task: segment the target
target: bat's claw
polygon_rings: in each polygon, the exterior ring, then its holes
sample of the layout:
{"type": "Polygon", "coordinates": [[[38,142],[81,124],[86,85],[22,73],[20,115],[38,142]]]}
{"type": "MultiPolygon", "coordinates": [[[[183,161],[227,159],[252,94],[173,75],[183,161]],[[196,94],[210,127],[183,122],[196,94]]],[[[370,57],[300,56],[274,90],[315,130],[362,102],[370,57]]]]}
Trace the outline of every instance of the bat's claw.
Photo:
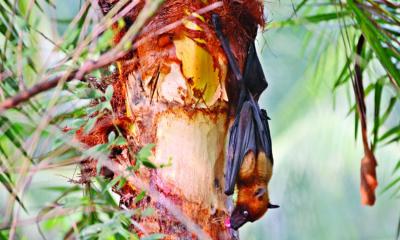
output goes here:
{"type": "Polygon", "coordinates": [[[271,120],[271,119],[267,114],[266,110],[265,109],[261,109],[261,111],[263,115],[267,120],[271,120]]]}

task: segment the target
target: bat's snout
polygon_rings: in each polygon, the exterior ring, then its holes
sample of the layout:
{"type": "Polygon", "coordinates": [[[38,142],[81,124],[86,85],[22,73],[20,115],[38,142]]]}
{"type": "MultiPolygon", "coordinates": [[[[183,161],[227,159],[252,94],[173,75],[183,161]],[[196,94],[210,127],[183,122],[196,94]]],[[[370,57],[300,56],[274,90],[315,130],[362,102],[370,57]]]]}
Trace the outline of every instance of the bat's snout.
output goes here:
{"type": "Polygon", "coordinates": [[[230,227],[235,230],[239,229],[242,226],[247,222],[248,222],[249,213],[247,210],[241,209],[236,208],[232,213],[230,220],[230,227]]]}

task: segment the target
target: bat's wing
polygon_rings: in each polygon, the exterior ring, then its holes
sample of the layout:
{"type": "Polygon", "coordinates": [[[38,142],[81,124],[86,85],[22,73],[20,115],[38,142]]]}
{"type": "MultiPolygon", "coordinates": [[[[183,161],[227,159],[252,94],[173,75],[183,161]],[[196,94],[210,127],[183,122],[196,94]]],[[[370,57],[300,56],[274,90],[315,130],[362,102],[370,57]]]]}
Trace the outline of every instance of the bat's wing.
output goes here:
{"type": "Polygon", "coordinates": [[[272,147],[272,143],[271,139],[269,126],[268,121],[268,117],[265,110],[261,110],[257,102],[258,98],[261,94],[268,86],[261,64],[257,55],[254,42],[252,42],[249,47],[244,76],[243,78],[246,86],[249,90],[251,94],[249,97],[249,101],[253,109],[254,115],[254,121],[256,122],[258,143],[261,145],[261,150],[265,152],[268,158],[273,162],[272,147]]]}
{"type": "Polygon", "coordinates": [[[257,129],[257,138],[258,136],[260,147],[263,149],[258,149],[260,152],[260,150],[264,151],[269,159],[273,162],[272,146],[272,142],[270,132],[268,121],[268,117],[266,112],[264,109],[260,109],[258,103],[254,101],[254,100],[251,96],[250,99],[251,105],[255,114],[254,113],[254,118],[257,129]]]}
{"type": "Polygon", "coordinates": [[[236,117],[233,126],[231,127],[228,148],[227,160],[225,176],[225,194],[229,195],[233,194],[237,177],[243,162],[244,157],[249,151],[253,151],[255,153],[260,151],[264,151],[273,164],[272,145],[267,115],[265,110],[261,110],[257,102],[255,102],[251,95],[248,100],[244,102],[240,111],[236,117]]]}
{"type": "Polygon", "coordinates": [[[268,122],[269,118],[265,109],[261,109],[261,117],[265,132],[264,137],[265,137],[264,144],[264,149],[268,158],[273,162],[272,143],[270,131],[269,124],[268,122]]]}
{"type": "Polygon", "coordinates": [[[250,91],[252,95],[255,99],[259,99],[258,98],[261,94],[268,86],[262,67],[256,52],[255,43],[251,42],[248,50],[248,54],[247,56],[245,69],[243,77],[246,86],[250,91]]]}
{"type": "Polygon", "coordinates": [[[229,195],[233,194],[236,181],[237,177],[245,155],[250,151],[256,152],[256,130],[257,126],[254,117],[255,112],[251,102],[249,101],[245,101],[242,106],[240,113],[236,117],[233,126],[231,127],[229,140],[225,177],[225,194],[229,195]]]}

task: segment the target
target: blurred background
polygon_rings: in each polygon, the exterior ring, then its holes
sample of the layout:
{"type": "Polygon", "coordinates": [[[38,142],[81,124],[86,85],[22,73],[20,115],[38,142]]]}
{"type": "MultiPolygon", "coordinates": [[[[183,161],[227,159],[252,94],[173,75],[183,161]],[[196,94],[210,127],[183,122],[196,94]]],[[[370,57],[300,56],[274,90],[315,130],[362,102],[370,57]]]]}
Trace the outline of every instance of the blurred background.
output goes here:
{"type": "MultiPolygon", "coordinates": [[[[341,39],[341,26],[337,23],[326,20],[316,23],[312,21],[302,21],[296,10],[297,6],[307,1],[270,0],[265,2],[266,26],[265,31],[260,31],[257,41],[257,48],[269,85],[260,100],[261,107],[266,108],[271,119],[270,126],[272,132],[274,159],[274,173],[269,190],[272,203],[280,205],[280,209],[270,210],[260,221],[246,224],[240,231],[241,239],[247,240],[270,239],[395,239],[400,216],[399,186],[394,184],[395,190],[384,191],[389,184],[398,182],[400,174],[394,170],[400,158],[400,146],[398,142],[379,146],[376,152],[378,163],[377,173],[379,184],[377,191],[377,201],[374,207],[365,207],[361,205],[359,191],[360,179],[360,163],[363,153],[360,134],[356,134],[354,111],[350,111],[355,104],[350,83],[334,88],[340,71],[346,60],[341,39]],[[288,23],[287,19],[294,20],[288,23]]],[[[64,189],[75,185],[68,181],[76,175],[77,167],[60,167],[56,170],[40,171],[35,174],[24,197],[24,201],[30,211],[29,216],[21,211],[21,218],[35,216],[43,206],[52,202],[64,189]]],[[[84,1],[74,0],[57,0],[54,4],[56,8],[51,8],[44,14],[37,13],[35,20],[40,29],[51,36],[60,35],[66,30],[67,22],[76,15],[84,1]],[[49,23],[56,19],[58,23],[56,29],[49,23]]],[[[66,216],[44,222],[41,229],[34,225],[21,229],[24,239],[41,239],[41,231],[46,231],[46,235],[56,240],[81,216],[77,213],[71,213],[66,216]]],[[[53,61],[41,64],[49,66],[62,57],[49,50],[53,46],[45,39],[37,35],[41,48],[34,54],[38,60],[50,55],[53,61]]],[[[373,82],[383,71],[379,64],[375,63],[367,70],[366,81],[373,82]]],[[[388,119],[389,123],[399,123],[400,109],[397,103],[388,119]]],[[[6,209],[8,194],[0,188],[0,209],[6,209]]],[[[304,15],[319,11],[318,7],[328,5],[330,1],[311,1],[317,6],[316,10],[308,10],[304,15]]],[[[367,96],[367,105],[373,104],[374,96],[367,96]]],[[[390,99],[390,89],[388,93],[383,92],[383,99],[390,99]]],[[[383,124],[381,132],[389,128],[383,124]]],[[[45,140],[38,144],[49,144],[45,140]]]]}
{"type": "MultiPolygon", "coordinates": [[[[359,191],[360,179],[360,162],[363,156],[363,150],[360,135],[355,139],[354,113],[349,114],[350,104],[348,100],[348,89],[343,87],[333,91],[335,81],[339,72],[338,67],[344,59],[337,58],[338,53],[341,49],[337,39],[340,35],[340,30],[337,24],[327,22],[319,25],[309,23],[281,28],[272,28],[258,35],[258,49],[269,84],[268,88],[261,97],[262,106],[266,108],[271,119],[270,126],[272,133],[274,157],[274,173],[270,185],[270,195],[272,203],[279,204],[281,208],[269,211],[260,221],[245,225],[240,237],[247,240],[264,239],[395,239],[400,215],[400,203],[398,195],[388,192],[382,193],[384,188],[400,175],[392,173],[400,156],[400,144],[389,145],[379,148],[376,154],[378,163],[377,173],[379,184],[377,191],[377,201],[374,207],[361,206],[359,191]]],[[[294,11],[297,1],[265,1],[267,23],[272,24],[295,15],[294,11]]],[[[397,107],[393,121],[399,121],[400,113],[397,107]]],[[[367,100],[367,104],[374,100],[372,95],[367,100]]]]}

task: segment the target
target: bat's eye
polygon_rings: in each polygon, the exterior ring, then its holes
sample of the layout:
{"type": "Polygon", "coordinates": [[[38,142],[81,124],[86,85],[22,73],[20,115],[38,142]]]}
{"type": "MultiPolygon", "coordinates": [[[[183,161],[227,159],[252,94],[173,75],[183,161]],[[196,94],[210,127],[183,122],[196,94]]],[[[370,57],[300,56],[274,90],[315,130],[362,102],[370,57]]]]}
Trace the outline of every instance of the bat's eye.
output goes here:
{"type": "Polygon", "coordinates": [[[244,210],[242,212],[243,216],[247,217],[249,215],[248,211],[244,210]]]}
{"type": "Polygon", "coordinates": [[[266,193],[266,189],[264,188],[259,188],[255,191],[254,195],[258,198],[264,197],[262,196],[266,193]]]}

